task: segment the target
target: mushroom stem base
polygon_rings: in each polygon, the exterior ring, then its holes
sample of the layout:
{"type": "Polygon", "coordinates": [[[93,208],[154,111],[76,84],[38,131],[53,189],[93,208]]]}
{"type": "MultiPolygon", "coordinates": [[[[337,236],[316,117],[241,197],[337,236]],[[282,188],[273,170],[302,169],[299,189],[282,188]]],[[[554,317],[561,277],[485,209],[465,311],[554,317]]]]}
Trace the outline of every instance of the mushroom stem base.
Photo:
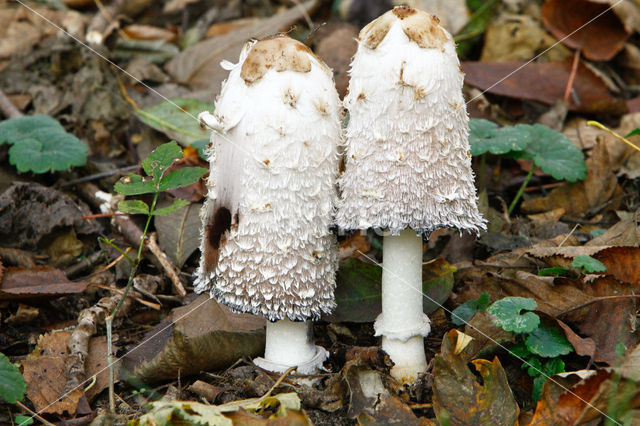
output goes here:
{"type": "Polygon", "coordinates": [[[328,356],[327,350],[312,343],[310,322],[295,322],[285,319],[267,323],[266,334],[265,356],[254,359],[254,364],[266,370],[277,372],[283,372],[294,366],[298,367],[296,371],[300,374],[311,374],[321,367],[328,356]]]}
{"type": "Polygon", "coordinates": [[[391,370],[391,374],[394,378],[403,383],[410,383],[415,381],[421,373],[425,372],[427,368],[426,358],[422,336],[416,336],[404,341],[383,336],[382,341],[382,349],[388,353],[395,365],[391,370]]]}

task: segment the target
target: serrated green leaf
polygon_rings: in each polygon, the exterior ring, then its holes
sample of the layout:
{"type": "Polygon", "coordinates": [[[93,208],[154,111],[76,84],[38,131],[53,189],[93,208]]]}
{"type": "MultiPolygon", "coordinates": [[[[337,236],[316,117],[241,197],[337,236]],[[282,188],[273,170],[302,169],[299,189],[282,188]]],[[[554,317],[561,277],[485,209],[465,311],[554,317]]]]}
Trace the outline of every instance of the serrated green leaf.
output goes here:
{"type": "Polygon", "coordinates": [[[521,125],[513,126],[521,130],[530,134],[527,137],[530,142],[524,150],[527,158],[531,158],[536,166],[540,167],[544,172],[549,174],[558,180],[565,180],[571,182],[582,180],[586,177],[587,167],[585,161],[584,155],[580,149],[572,143],[570,139],[564,135],[546,126],[540,124],[536,124],[532,126],[526,125],[521,125]]]}
{"type": "Polygon", "coordinates": [[[532,330],[525,340],[525,343],[528,349],[534,354],[544,357],[551,358],[567,354],[573,351],[573,348],[566,338],[563,332],[559,329],[543,323],[539,325],[536,329],[532,330]]]}
{"type": "Polygon", "coordinates": [[[4,354],[0,353],[0,398],[2,398],[11,404],[15,404],[18,401],[22,400],[26,391],[26,387],[24,379],[19,370],[4,354]]]}
{"type": "Polygon", "coordinates": [[[151,178],[144,179],[142,176],[135,174],[131,174],[128,176],[123,178],[114,185],[114,191],[127,196],[144,194],[156,192],[156,186],[151,178]]]}
{"type": "Polygon", "coordinates": [[[213,111],[214,105],[187,98],[178,98],[170,101],[166,101],[148,108],[135,110],[135,113],[142,122],[174,139],[183,146],[188,146],[199,140],[208,138],[209,131],[200,127],[199,122],[195,118],[200,112],[207,111],[213,111]]]}
{"type": "Polygon", "coordinates": [[[159,190],[164,191],[181,187],[190,185],[196,182],[210,170],[200,167],[185,167],[180,169],[172,171],[163,177],[160,183],[159,190]]]}
{"type": "Polygon", "coordinates": [[[131,214],[142,214],[149,215],[149,206],[144,202],[140,200],[123,200],[118,203],[118,210],[124,213],[131,214]]]}
{"type": "Polygon", "coordinates": [[[152,216],[165,216],[169,215],[186,206],[190,204],[190,202],[186,200],[178,198],[174,202],[174,203],[167,207],[156,209],[152,212],[152,216]]]}
{"type": "Polygon", "coordinates": [[[478,299],[472,299],[462,304],[452,311],[451,319],[454,325],[459,326],[467,323],[478,312],[486,310],[490,303],[490,298],[489,294],[485,292],[480,295],[478,299]]]}
{"type": "Polygon", "coordinates": [[[635,129],[628,133],[625,137],[626,138],[633,137],[631,136],[639,135],[640,133],[640,128],[635,128],[635,129]]]}
{"type": "Polygon", "coordinates": [[[537,308],[537,304],[534,299],[518,297],[506,297],[495,302],[487,309],[488,313],[494,317],[494,323],[507,331],[518,333],[527,333],[536,329],[540,322],[540,318],[534,313],[530,312],[520,315],[521,310],[532,310],[537,308]]]}
{"type": "Polygon", "coordinates": [[[548,268],[543,268],[539,270],[538,275],[539,276],[552,276],[557,277],[565,274],[570,271],[569,270],[565,268],[559,267],[552,267],[548,268]]]}
{"type": "Polygon", "coordinates": [[[153,177],[153,179],[157,181],[168,167],[170,167],[174,160],[183,157],[183,152],[176,142],[172,141],[173,142],[166,143],[159,146],[146,157],[142,162],[142,166],[146,174],[153,177]]]}
{"type": "Polygon", "coordinates": [[[583,268],[586,273],[606,272],[607,268],[603,263],[596,259],[590,256],[584,255],[579,255],[581,256],[576,256],[571,264],[572,267],[577,268],[583,268]]]}
{"type": "Polygon", "coordinates": [[[47,115],[34,115],[14,118],[0,122],[0,145],[7,143],[12,145],[9,151],[9,160],[21,173],[25,172],[44,173],[51,171],[61,171],[66,170],[73,166],[81,166],[85,164],[88,151],[88,147],[72,134],[66,132],[64,128],[58,121],[47,115]]]}
{"type": "Polygon", "coordinates": [[[520,151],[524,150],[531,140],[529,132],[523,132],[519,129],[512,127],[504,127],[499,129],[496,123],[482,119],[471,119],[469,124],[470,130],[469,142],[472,155],[480,155],[489,152],[493,154],[503,154],[514,151],[520,151]]]}

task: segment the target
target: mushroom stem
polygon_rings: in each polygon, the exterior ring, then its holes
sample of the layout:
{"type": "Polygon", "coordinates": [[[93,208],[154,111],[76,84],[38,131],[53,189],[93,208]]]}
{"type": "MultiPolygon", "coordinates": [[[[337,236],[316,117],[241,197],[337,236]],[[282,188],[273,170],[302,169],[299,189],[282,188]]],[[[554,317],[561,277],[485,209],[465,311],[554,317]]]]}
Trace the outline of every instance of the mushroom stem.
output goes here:
{"type": "Polygon", "coordinates": [[[382,347],[390,356],[395,365],[391,372],[392,376],[401,381],[414,381],[420,373],[425,371],[427,366],[422,337],[428,335],[430,329],[429,320],[423,311],[422,282],[422,239],[411,229],[406,229],[397,236],[383,236],[382,308],[382,312],[375,322],[376,336],[383,336],[382,347]]]}
{"type": "Polygon", "coordinates": [[[253,359],[256,365],[267,370],[277,372],[283,372],[294,366],[298,366],[297,370],[298,374],[311,374],[321,366],[328,356],[328,352],[323,348],[312,344],[311,322],[295,322],[285,319],[273,322],[267,321],[265,354],[264,358],[253,359]]]}

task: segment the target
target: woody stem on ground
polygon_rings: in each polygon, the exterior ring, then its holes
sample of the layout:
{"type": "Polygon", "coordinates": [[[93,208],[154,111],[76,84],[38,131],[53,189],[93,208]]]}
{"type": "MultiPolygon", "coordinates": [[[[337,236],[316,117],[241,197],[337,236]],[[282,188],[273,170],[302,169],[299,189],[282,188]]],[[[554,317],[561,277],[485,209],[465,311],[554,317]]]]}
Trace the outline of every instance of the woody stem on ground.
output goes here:
{"type": "MultiPolygon", "coordinates": [[[[132,259],[127,256],[125,257],[130,261],[131,269],[128,280],[122,295],[118,303],[109,316],[105,317],[105,322],[107,338],[107,353],[109,373],[109,404],[111,413],[115,413],[114,372],[114,356],[112,346],[112,325],[113,321],[125,300],[131,287],[137,271],[142,255],[143,248],[152,217],[152,212],[154,211],[159,194],[159,192],[155,192],[154,196],[144,229],[139,244],[136,258],[132,259]]],[[[107,241],[108,244],[120,251],[113,243],[107,241]]]]}
{"type": "Polygon", "coordinates": [[[508,215],[510,216],[515,208],[519,200],[523,194],[535,170],[535,166],[532,165],[532,166],[528,174],[519,189],[515,197],[510,205],[508,209],[508,215]]]}

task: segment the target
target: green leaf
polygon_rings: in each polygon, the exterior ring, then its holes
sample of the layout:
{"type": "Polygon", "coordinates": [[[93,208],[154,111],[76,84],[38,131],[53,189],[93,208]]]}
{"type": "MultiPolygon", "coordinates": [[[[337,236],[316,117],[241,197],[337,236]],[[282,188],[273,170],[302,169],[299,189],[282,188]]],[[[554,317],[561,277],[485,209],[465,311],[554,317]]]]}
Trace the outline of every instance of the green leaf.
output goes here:
{"type": "Polygon", "coordinates": [[[561,373],[565,371],[565,365],[563,361],[559,358],[555,358],[545,362],[541,367],[542,373],[537,372],[537,377],[535,377],[533,384],[532,394],[532,398],[534,401],[538,401],[541,395],[543,386],[547,379],[552,376],[556,374],[561,373]]]}
{"type": "Polygon", "coordinates": [[[639,135],[640,133],[640,128],[636,128],[633,130],[624,137],[627,138],[637,135],[639,135]]]}
{"type": "Polygon", "coordinates": [[[494,323],[507,331],[518,333],[527,333],[536,329],[540,322],[539,316],[534,313],[530,312],[520,315],[521,310],[531,310],[536,309],[537,305],[534,299],[518,297],[506,297],[497,301],[488,308],[488,313],[494,317],[494,323]]]}
{"type": "Polygon", "coordinates": [[[589,232],[590,236],[594,238],[595,238],[601,235],[606,232],[606,229],[600,228],[596,229],[594,229],[589,232]]]}
{"type": "Polygon", "coordinates": [[[596,259],[590,256],[584,255],[579,255],[581,256],[576,256],[571,264],[572,267],[577,268],[583,268],[586,273],[605,272],[607,269],[603,263],[596,259]]]}
{"type": "Polygon", "coordinates": [[[531,377],[535,377],[541,375],[543,371],[542,362],[540,358],[536,356],[533,356],[528,358],[526,363],[523,363],[522,368],[527,368],[527,374],[531,377]]]}
{"type": "Polygon", "coordinates": [[[579,180],[583,180],[586,176],[587,167],[585,161],[584,155],[580,149],[572,143],[570,139],[564,135],[544,125],[536,124],[532,126],[528,125],[519,125],[513,126],[524,133],[529,133],[525,138],[530,141],[524,151],[525,157],[532,159],[535,165],[558,180],[565,180],[572,182],[579,180]]]}
{"type": "Polygon", "coordinates": [[[557,277],[565,274],[570,271],[569,270],[565,268],[559,267],[552,267],[548,268],[543,268],[538,272],[538,276],[552,276],[557,277]]]}
{"type": "Polygon", "coordinates": [[[26,416],[20,415],[16,415],[14,418],[14,422],[15,422],[17,426],[28,426],[34,423],[33,417],[26,416]]]}
{"type": "Polygon", "coordinates": [[[214,105],[201,102],[193,99],[183,98],[179,98],[169,101],[165,101],[149,108],[135,110],[135,113],[142,122],[176,140],[184,147],[191,145],[195,142],[209,137],[209,131],[200,127],[199,123],[195,117],[201,112],[206,111],[213,111],[214,105]]]}
{"type": "Polygon", "coordinates": [[[517,357],[524,358],[528,358],[531,354],[524,343],[520,342],[518,343],[513,345],[509,350],[511,354],[517,357]]]}
{"type": "Polygon", "coordinates": [[[528,349],[534,354],[544,357],[551,358],[567,354],[573,351],[573,348],[566,338],[563,332],[557,328],[546,324],[540,324],[536,329],[532,330],[525,340],[525,343],[528,349]]]}
{"type": "Polygon", "coordinates": [[[0,122],[0,145],[7,143],[12,145],[9,151],[9,162],[13,165],[22,173],[27,172],[42,173],[67,170],[73,166],[81,166],[86,164],[88,149],[86,145],[73,135],[66,132],[63,126],[58,121],[47,115],[34,115],[10,119],[0,122]]]}
{"type": "Polygon", "coordinates": [[[211,139],[201,139],[192,143],[192,147],[196,149],[203,160],[208,161],[208,158],[206,154],[205,156],[205,151],[208,147],[210,140],[211,139]]]}
{"type": "Polygon", "coordinates": [[[140,200],[126,200],[118,202],[118,210],[124,213],[131,214],[142,214],[149,215],[149,206],[144,202],[140,200]]]}
{"type": "Polygon", "coordinates": [[[489,294],[485,292],[480,295],[478,299],[472,299],[462,304],[452,311],[451,319],[454,325],[459,326],[467,323],[478,312],[486,310],[490,303],[490,298],[489,294]]]}
{"type": "Polygon", "coordinates": [[[131,174],[128,176],[123,178],[114,185],[114,191],[121,194],[129,196],[132,195],[137,195],[157,192],[154,182],[149,177],[145,180],[142,176],[135,174],[131,174]]]}
{"type": "Polygon", "coordinates": [[[8,403],[13,404],[22,400],[26,391],[26,387],[24,379],[19,370],[4,354],[0,353],[0,397],[7,401],[8,403]]]}
{"type": "Polygon", "coordinates": [[[379,266],[367,263],[352,257],[341,263],[336,276],[337,286],[335,292],[335,297],[337,305],[332,314],[326,319],[332,322],[366,322],[375,320],[381,309],[381,278],[382,270],[379,266]]]}
{"type": "Polygon", "coordinates": [[[169,215],[182,208],[190,204],[189,201],[183,199],[177,198],[174,203],[167,207],[156,209],[152,212],[152,216],[165,216],[169,215]]]}
{"type": "Polygon", "coordinates": [[[181,187],[190,185],[196,182],[210,170],[200,167],[185,167],[174,171],[173,171],[163,177],[160,183],[159,190],[164,191],[181,187]]]}
{"type": "Polygon", "coordinates": [[[487,120],[481,119],[471,119],[469,124],[470,130],[469,141],[472,155],[476,156],[489,152],[493,154],[503,154],[514,151],[523,151],[530,142],[529,134],[513,127],[506,127],[498,129],[497,124],[487,120]]]}
{"type": "Polygon", "coordinates": [[[166,143],[159,146],[146,157],[142,162],[142,166],[146,174],[153,177],[153,179],[157,181],[168,167],[170,167],[174,160],[183,157],[183,152],[176,142],[172,141],[173,142],[166,143]]]}
{"type": "Polygon", "coordinates": [[[539,375],[539,376],[535,377],[533,382],[532,393],[532,397],[533,401],[537,402],[540,399],[542,391],[544,384],[547,380],[547,378],[543,376],[539,375]]]}

